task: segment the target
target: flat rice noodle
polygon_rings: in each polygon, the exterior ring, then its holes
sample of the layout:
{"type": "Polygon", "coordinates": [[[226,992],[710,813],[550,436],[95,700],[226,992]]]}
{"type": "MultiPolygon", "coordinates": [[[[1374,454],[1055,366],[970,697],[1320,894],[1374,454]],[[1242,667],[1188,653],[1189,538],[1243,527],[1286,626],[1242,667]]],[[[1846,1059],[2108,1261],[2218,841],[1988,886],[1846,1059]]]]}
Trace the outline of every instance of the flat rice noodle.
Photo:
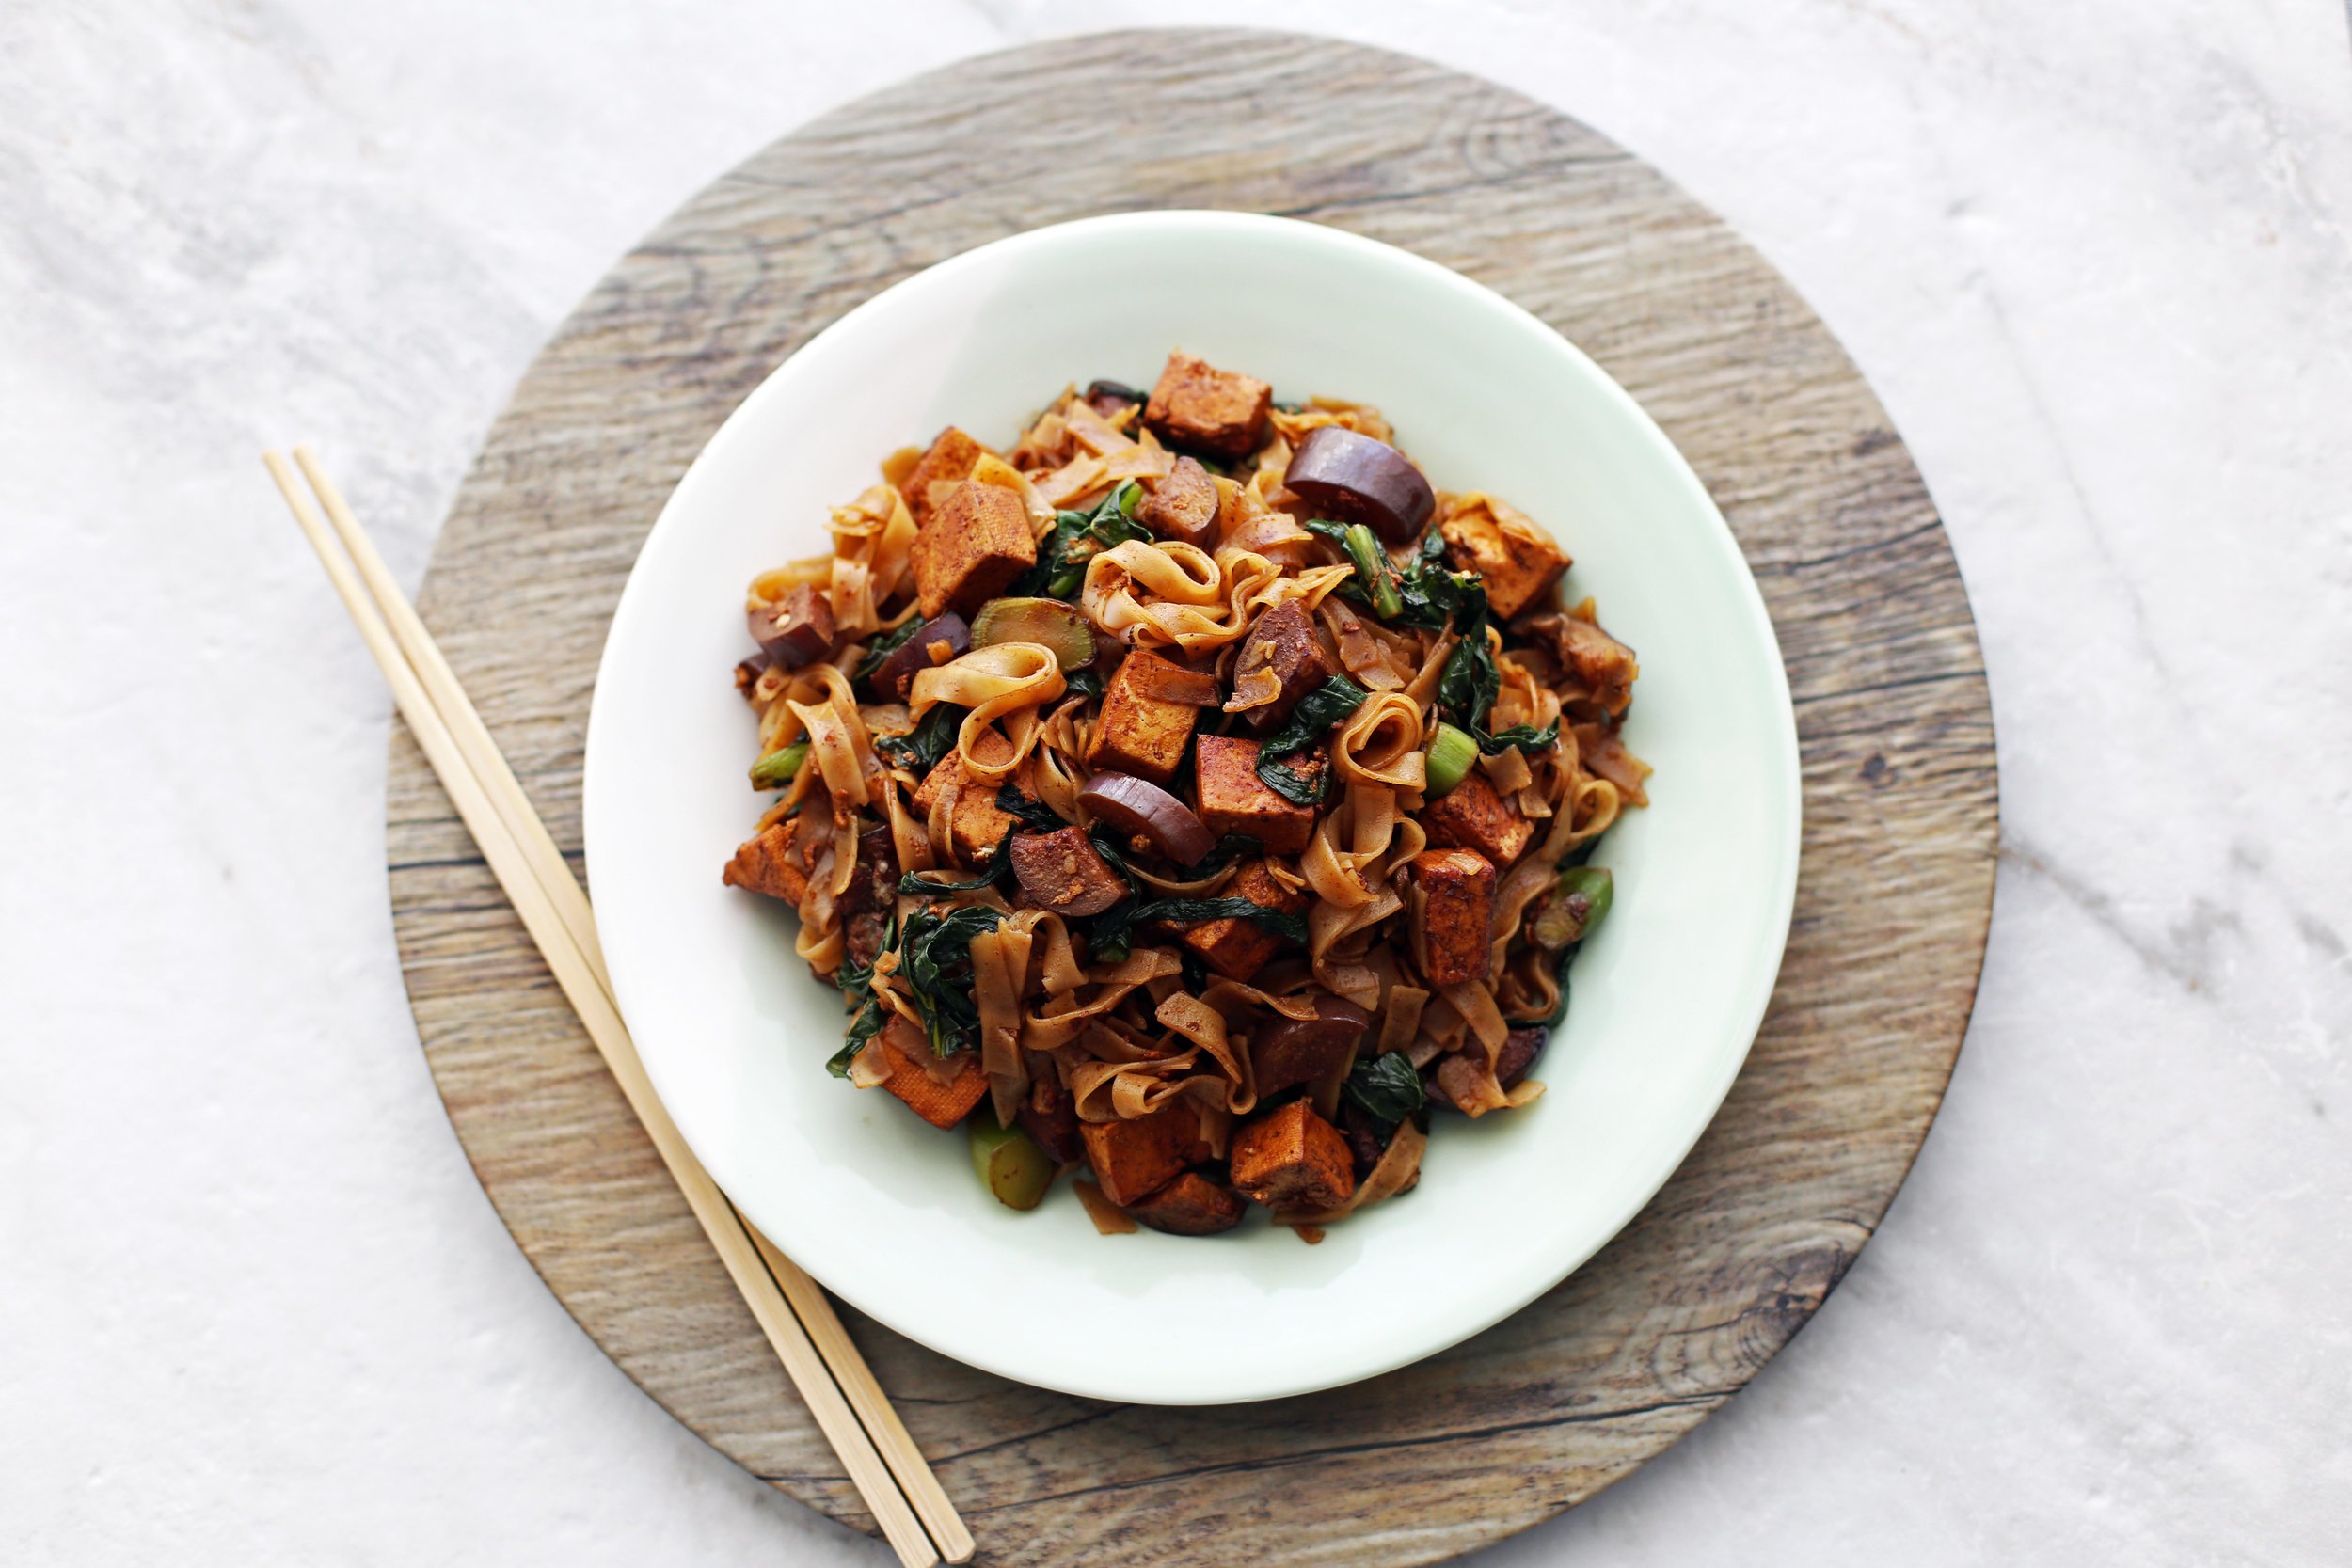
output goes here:
{"type": "Polygon", "coordinates": [[[1484,982],[1465,981],[1440,988],[1441,996],[1465,1022],[1470,1033],[1484,1049],[1486,1062],[1489,1068],[1493,1066],[1509,1031],[1491,991],[1484,982]]]}
{"type": "Polygon", "coordinates": [[[911,708],[918,718],[942,701],[968,708],[958,734],[958,755],[965,774],[993,790],[1012,776],[1036,746],[1041,726],[1041,705],[1059,699],[1068,689],[1055,654],[1040,643],[1011,642],[973,649],[944,665],[917,672],[910,688],[911,708]],[[990,762],[978,753],[979,739],[1001,720],[1009,750],[990,762]]]}
{"type": "Polygon", "coordinates": [[[1407,1049],[1418,1034],[1423,1010],[1432,993],[1422,988],[1400,984],[1391,987],[1385,998],[1378,1044],[1381,1053],[1407,1049]]]}
{"type": "Polygon", "coordinates": [[[1426,787],[1425,757],[1422,750],[1422,715],[1420,704],[1406,694],[1392,691],[1372,694],[1335,732],[1331,746],[1332,768],[1348,784],[1383,784],[1419,792],[1426,787]]]}

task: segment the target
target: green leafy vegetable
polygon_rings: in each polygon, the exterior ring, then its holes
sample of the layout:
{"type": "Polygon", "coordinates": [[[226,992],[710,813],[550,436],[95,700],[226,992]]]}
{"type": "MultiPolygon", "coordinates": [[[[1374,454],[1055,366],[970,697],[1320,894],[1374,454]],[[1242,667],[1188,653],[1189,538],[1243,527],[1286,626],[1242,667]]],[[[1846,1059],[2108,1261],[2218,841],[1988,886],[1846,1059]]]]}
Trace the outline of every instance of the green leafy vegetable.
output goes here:
{"type": "Polygon", "coordinates": [[[930,709],[910,735],[875,737],[874,748],[883,760],[894,766],[906,768],[920,777],[934,768],[944,757],[955,749],[961,725],[968,710],[957,705],[941,703],[930,709]]]}
{"type": "Polygon", "coordinates": [[[1540,730],[1526,724],[1515,725],[1494,735],[1474,727],[1472,733],[1481,751],[1488,754],[1496,754],[1515,747],[1530,752],[1548,749],[1558,743],[1560,723],[1556,720],[1540,730]]]}
{"type": "Polygon", "coordinates": [[[1209,853],[1186,871],[1189,878],[1201,878],[1238,860],[1261,857],[1264,852],[1263,842],[1255,835],[1240,832],[1228,832],[1220,836],[1209,853]]]}
{"type": "MultiPolygon", "coordinates": [[[[847,1077],[851,1060],[886,1022],[886,1011],[872,993],[873,965],[846,962],[836,972],[835,979],[847,1002],[856,1012],[847,1032],[844,1044],[826,1063],[827,1070],[836,1077],[847,1077]]],[[[884,931],[880,950],[887,950],[894,943],[896,929],[895,914],[884,931]]]]}
{"type": "Polygon", "coordinates": [[[1230,918],[1248,920],[1273,934],[1302,944],[1308,940],[1305,917],[1272,909],[1240,897],[1127,899],[1094,918],[1087,931],[1090,959],[1116,962],[1132,952],[1134,927],[1153,921],[1187,924],[1230,918]]]}
{"type": "Polygon", "coordinates": [[[1083,586],[1085,564],[1096,553],[1129,540],[1152,538],[1149,531],[1132,519],[1144,496],[1140,484],[1128,480],[1114,489],[1092,512],[1059,511],[1054,526],[1040,545],[1038,561],[1007,592],[1007,595],[1070,600],[1083,586]]]}
{"type": "Polygon", "coordinates": [[[1014,782],[1009,780],[1000,786],[994,800],[996,807],[1018,819],[1022,825],[1040,832],[1054,832],[1069,825],[1048,806],[1024,793],[1014,782]]]}
{"type": "Polygon", "coordinates": [[[804,760],[810,748],[807,740],[803,739],[786,746],[762,757],[751,769],[750,776],[753,788],[769,790],[781,789],[790,783],[804,760]]]}
{"type": "Polygon", "coordinates": [[[1065,679],[1068,691],[1089,698],[1099,698],[1104,695],[1104,684],[1099,670],[1089,667],[1067,673],[1065,679]]]}
{"type": "Polygon", "coordinates": [[[971,979],[970,943],[977,936],[997,928],[1000,912],[983,906],[971,906],[941,915],[927,910],[909,916],[900,946],[899,972],[906,976],[913,1003],[926,1024],[933,1053],[944,1058],[965,1045],[977,1045],[979,1022],[971,979]]]}
{"type": "Polygon", "coordinates": [[[1257,776],[1271,789],[1295,804],[1314,805],[1321,803],[1327,787],[1327,776],[1310,780],[1279,760],[1310,748],[1336,724],[1353,713],[1368,698],[1367,690],[1344,675],[1336,675],[1300,700],[1286,721],[1262,743],[1256,766],[1257,776]]]}
{"type": "Polygon", "coordinates": [[[1406,1052],[1396,1051],[1357,1060],[1342,1088],[1344,1097],[1386,1128],[1393,1127],[1420,1110],[1425,1099],[1421,1078],[1406,1052]]]}

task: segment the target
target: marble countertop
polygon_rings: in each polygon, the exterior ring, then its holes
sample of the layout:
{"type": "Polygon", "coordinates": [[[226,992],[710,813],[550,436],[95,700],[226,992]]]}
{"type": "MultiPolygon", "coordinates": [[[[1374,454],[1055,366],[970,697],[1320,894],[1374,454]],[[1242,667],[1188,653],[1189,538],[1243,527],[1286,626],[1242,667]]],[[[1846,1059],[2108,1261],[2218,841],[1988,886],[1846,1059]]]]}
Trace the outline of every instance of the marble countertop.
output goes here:
{"type": "MultiPolygon", "coordinates": [[[[262,445],[317,439],[411,585],[467,461],[535,346],[613,258],[688,193],[770,138],[845,99],[962,55],[1064,31],[1158,22],[1265,22],[1263,6],[928,0],[862,8],[586,0],[568,6],[94,1],[0,13],[0,810],[11,829],[0,898],[0,1556],[19,1563],[866,1563],[888,1555],[760,1486],[677,1426],[600,1355],[530,1272],[471,1179],[418,1053],[391,942],[381,845],[388,697],[252,461],[262,445]]],[[[1916,1563],[2342,1563],[2352,1539],[2352,40],[2337,0],[1774,0],[1296,2],[1279,20],[1417,52],[1500,80],[1591,121],[1724,212],[1810,298],[1877,387],[1929,479],[1975,597],[1999,721],[2005,825],[1996,916],[1975,1022],[1940,1122],[1880,1235],[1812,1325],[1733,1403],[1657,1464],[1481,1561],[1692,1564],[1797,1556],[1916,1563]]]]}

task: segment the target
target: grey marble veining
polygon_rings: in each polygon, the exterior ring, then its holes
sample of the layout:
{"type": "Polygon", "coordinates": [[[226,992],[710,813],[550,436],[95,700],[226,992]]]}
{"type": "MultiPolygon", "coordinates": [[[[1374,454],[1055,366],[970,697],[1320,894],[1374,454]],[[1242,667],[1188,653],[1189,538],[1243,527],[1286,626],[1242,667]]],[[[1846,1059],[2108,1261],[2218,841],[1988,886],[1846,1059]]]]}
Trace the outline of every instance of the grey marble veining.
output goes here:
{"type": "Polygon", "coordinates": [[[385,693],[252,461],[262,444],[316,438],[412,584],[464,464],[536,344],[617,253],[701,182],[831,103],[965,53],[1060,31],[1165,21],[1278,22],[1406,48],[1503,81],[1595,123],[1719,208],[1785,270],[1848,343],[1900,424],[1947,518],[1978,609],[2000,729],[2005,816],[1998,911],[1976,1022],[1941,1121],[1880,1235],[1812,1326],[1740,1398],[1660,1463],[1486,1561],[1690,1564],[1802,1555],[1871,1561],[2334,1564],[2352,1560],[2352,55],[2344,8],[2314,0],[2196,0],[2056,7],[2031,0],[1684,0],[1251,6],[1004,0],[879,6],[179,4],[99,1],[0,11],[0,792],[11,854],[0,889],[0,1555],[12,1562],[872,1562],[887,1555],[750,1482],[642,1397],[564,1318],[503,1235],[447,1130],[405,1016],[382,886],[385,693]]]}

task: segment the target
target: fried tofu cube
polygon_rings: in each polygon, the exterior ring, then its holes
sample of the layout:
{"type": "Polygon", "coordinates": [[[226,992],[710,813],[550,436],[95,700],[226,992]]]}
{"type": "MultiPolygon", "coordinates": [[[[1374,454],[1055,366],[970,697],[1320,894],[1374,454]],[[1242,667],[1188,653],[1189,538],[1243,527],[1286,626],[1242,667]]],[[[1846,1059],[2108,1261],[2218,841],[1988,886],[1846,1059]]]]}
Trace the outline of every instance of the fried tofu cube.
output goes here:
{"type": "Polygon", "coordinates": [[[1126,772],[1158,784],[1168,784],[1182,763],[1197,720],[1197,708],[1146,694],[1155,668],[1173,670],[1160,656],[1139,649],[1128,655],[1105,689],[1101,712],[1084,758],[1090,768],[1126,772]]]}
{"type": "Polygon", "coordinates": [[[917,525],[927,520],[933,510],[931,496],[934,484],[958,483],[969,478],[981,456],[989,454],[990,450],[959,428],[950,426],[942,431],[901,483],[900,490],[917,525]]]}
{"type": "Polygon", "coordinates": [[[1276,1210],[1322,1210],[1337,1207],[1353,1196],[1356,1185],[1352,1157],[1346,1139],[1305,1101],[1298,1099],[1244,1125],[1232,1137],[1229,1164],[1234,1187],[1245,1196],[1276,1210]]]}
{"type": "Polygon", "coordinates": [[[1200,1139],[1198,1116],[1190,1104],[1180,1101],[1143,1117],[1081,1124],[1080,1136],[1089,1164],[1104,1195],[1119,1206],[1136,1202],[1169,1182],[1190,1164],[1209,1156],[1208,1146],[1200,1139]]]}
{"type": "Polygon", "coordinates": [[[1318,638],[1311,616],[1295,600],[1280,604],[1262,613],[1246,634],[1234,666],[1234,688],[1237,694],[1248,689],[1259,672],[1270,670],[1281,689],[1273,703],[1244,709],[1248,723],[1263,731],[1288,717],[1300,699],[1327,683],[1337,671],[1318,638]]]}
{"type": "Polygon", "coordinates": [[[799,906],[808,888],[807,872],[791,851],[799,824],[797,816],[777,822],[739,847],[722,875],[724,885],[743,888],[799,906]]]}
{"type": "Polygon", "coordinates": [[[1489,974],[1492,913],[1497,877],[1494,865],[1480,854],[1466,848],[1426,850],[1408,863],[1417,892],[1411,933],[1415,956],[1425,977],[1436,987],[1483,979],[1489,974]]]}
{"type": "Polygon", "coordinates": [[[1508,867],[1520,856],[1534,836],[1534,825],[1520,814],[1515,802],[1502,799],[1482,771],[1473,768],[1452,791],[1428,802],[1418,816],[1434,845],[1476,850],[1496,867],[1508,867]]]}
{"type": "MultiPolygon", "coordinates": [[[[1202,735],[1195,741],[1198,811],[1204,824],[1215,833],[1244,833],[1256,837],[1269,853],[1294,855],[1305,851],[1315,829],[1316,813],[1312,807],[1295,804],[1267,786],[1256,772],[1261,744],[1248,738],[1202,735]]],[[[1285,765],[1308,778],[1318,776],[1324,764],[1319,754],[1285,758],[1285,765]]]]}
{"type": "Polygon", "coordinates": [[[1227,1230],[1240,1223],[1245,1204],[1232,1192],[1197,1172],[1185,1172],[1145,1198],[1127,1206],[1127,1212],[1143,1225],[1167,1233],[1186,1236],[1204,1236],[1227,1230]]]}
{"type": "MultiPolygon", "coordinates": [[[[989,858],[1018,819],[995,805],[998,787],[973,779],[963,768],[960,753],[948,752],[917,787],[912,803],[917,817],[927,822],[932,806],[951,783],[959,789],[950,817],[950,842],[956,857],[968,864],[977,864],[989,858]]],[[[992,730],[983,734],[977,747],[983,761],[999,762],[1011,755],[1011,745],[992,730]]]]}
{"type": "Polygon", "coordinates": [[[1144,414],[1145,424],[1171,446],[1207,452],[1230,460],[1247,456],[1261,444],[1272,404],[1271,385],[1238,372],[1222,371],[1179,350],[1171,353],[1149,398],[1144,414]]]}
{"type": "MultiPolygon", "coordinates": [[[[1247,918],[1227,917],[1202,922],[1166,924],[1182,943],[1219,974],[1245,984],[1283,948],[1287,940],[1247,918]]],[[[1257,860],[1243,866],[1218,892],[1216,896],[1242,898],[1264,908],[1293,914],[1303,913],[1311,901],[1306,894],[1290,888],[1273,877],[1265,860],[1257,860]]]]}
{"type": "Polygon", "coordinates": [[[948,1059],[956,1070],[945,1085],[932,1077],[926,1068],[889,1040],[886,1034],[879,1037],[890,1059],[892,1070],[882,1085],[926,1121],[940,1129],[951,1128],[966,1117],[987,1091],[988,1081],[977,1052],[962,1050],[948,1059]]]}
{"type": "Polygon", "coordinates": [[[1001,485],[967,482],[958,486],[920,527],[910,555],[921,614],[930,619],[951,610],[969,616],[1037,562],[1036,541],[1026,509],[1019,495],[1001,485]]]}
{"type": "Polygon", "coordinates": [[[1492,612],[1506,621],[1535,602],[1549,590],[1571,561],[1543,527],[1508,504],[1478,493],[1459,498],[1439,523],[1450,559],[1456,568],[1478,573],[1484,580],[1492,612]]]}

